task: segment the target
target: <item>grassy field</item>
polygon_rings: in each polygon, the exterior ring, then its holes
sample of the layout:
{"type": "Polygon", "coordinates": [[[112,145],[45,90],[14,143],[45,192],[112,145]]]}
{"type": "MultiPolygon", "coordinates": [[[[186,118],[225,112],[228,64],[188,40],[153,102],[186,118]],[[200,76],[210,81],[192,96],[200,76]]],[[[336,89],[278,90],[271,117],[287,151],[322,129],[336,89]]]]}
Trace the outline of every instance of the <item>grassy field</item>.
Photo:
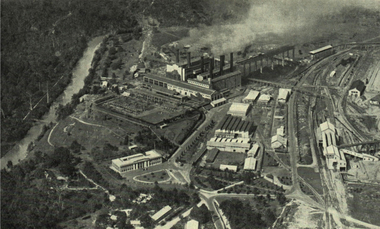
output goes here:
{"type": "Polygon", "coordinates": [[[350,215],[359,220],[380,226],[380,217],[377,216],[380,211],[380,190],[377,186],[361,185],[349,185],[348,190],[350,198],[348,198],[348,206],[350,211],[350,215]]]}
{"type": "Polygon", "coordinates": [[[305,181],[311,185],[319,194],[323,194],[323,190],[319,173],[315,173],[313,169],[311,168],[305,168],[299,167],[301,168],[297,168],[299,176],[300,176],[305,179],[305,181]]]}
{"type": "Polygon", "coordinates": [[[164,170],[160,171],[154,172],[147,174],[138,176],[135,178],[141,181],[152,182],[158,182],[168,180],[170,177],[166,171],[164,170]]]}
{"type": "Polygon", "coordinates": [[[218,167],[220,166],[220,164],[226,164],[234,165],[243,166],[246,155],[243,153],[236,153],[226,152],[220,151],[213,164],[213,166],[218,167]]]}

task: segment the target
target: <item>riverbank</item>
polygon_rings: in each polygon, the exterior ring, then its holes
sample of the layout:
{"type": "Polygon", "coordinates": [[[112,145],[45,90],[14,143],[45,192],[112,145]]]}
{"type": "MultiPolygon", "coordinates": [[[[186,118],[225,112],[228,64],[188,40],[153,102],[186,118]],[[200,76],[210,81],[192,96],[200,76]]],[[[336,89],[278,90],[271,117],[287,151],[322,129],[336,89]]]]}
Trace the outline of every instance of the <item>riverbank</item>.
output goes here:
{"type": "Polygon", "coordinates": [[[76,67],[73,70],[71,83],[67,86],[63,92],[57,99],[50,107],[49,112],[44,115],[39,123],[36,124],[31,127],[24,138],[16,145],[5,155],[1,159],[1,169],[5,168],[8,161],[12,161],[13,165],[18,164],[21,160],[25,159],[30,149],[30,144],[36,140],[43,130],[43,126],[46,124],[57,121],[56,111],[59,106],[64,106],[71,102],[73,95],[77,94],[80,90],[84,88],[85,84],[85,80],[89,75],[89,71],[93,65],[93,61],[95,54],[95,52],[103,40],[104,36],[101,36],[94,38],[90,41],[82,56],[77,63],[76,67]]]}

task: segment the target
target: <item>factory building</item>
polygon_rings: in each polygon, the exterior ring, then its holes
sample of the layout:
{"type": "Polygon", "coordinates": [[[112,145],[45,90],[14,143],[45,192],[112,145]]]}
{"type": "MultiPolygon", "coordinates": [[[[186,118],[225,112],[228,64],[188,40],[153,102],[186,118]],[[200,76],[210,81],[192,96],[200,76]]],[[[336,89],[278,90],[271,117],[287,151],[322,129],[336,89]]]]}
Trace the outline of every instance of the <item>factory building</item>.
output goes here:
{"type": "Polygon", "coordinates": [[[252,171],[256,170],[257,159],[253,157],[248,157],[245,159],[244,166],[244,170],[252,171]]]}
{"type": "Polygon", "coordinates": [[[346,168],[346,160],[343,152],[339,150],[338,149],[335,145],[331,145],[324,148],[323,153],[326,158],[327,166],[330,170],[337,169],[340,171],[345,170],[346,168]]]}
{"type": "Polygon", "coordinates": [[[350,96],[357,97],[361,97],[359,96],[363,95],[365,89],[365,85],[363,81],[359,80],[355,80],[357,81],[354,81],[350,87],[349,92],[348,91],[349,95],[350,96]]]}
{"type": "Polygon", "coordinates": [[[280,88],[279,91],[278,102],[281,103],[286,103],[288,99],[291,92],[291,89],[280,88]]]}
{"type": "Polygon", "coordinates": [[[266,94],[262,94],[262,96],[261,94],[258,100],[258,103],[264,104],[268,104],[270,102],[271,98],[271,96],[266,94]]]}
{"type": "Polygon", "coordinates": [[[309,51],[311,59],[314,60],[322,58],[330,55],[334,53],[333,46],[329,45],[322,47],[315,50],[309,51]]]}
{"type": "Polygon", "coordinates": [[[214,137],[207,141],[207,149],[210,150],[214,148],[216,148],[221,151],[234,152],[244,153],[248,152],[251,147],[251,143],[250,139],[242,138],[244,139],[234,138],[222,138],[214,137]]]}
{"type": "Polygon", "coordinates": [[[217,60],[212,57],[202,57],[195,59],[191,60],[191,54],[187,52],[187,62],[183,63],[167,64],[166,72],[169,74],[178,73],[178,80],[204,88],[217,90],[230,89],[236,88],[241,86],[241,72],[234,67],[233,57],[233,53],[230,54],[230,65],[228,66],[226,65],[225,56],[221,55],[219,60],[217,60]]]}
{"type": "Polygon", "coordinates": [[[222,96],[221,94],[214,90],[190,84],[186,82],[179,81],[156,75],[150,74],[143,77],[143,82],[147,85],[154,85],[165,88],[169,90],[174,91],[180,94],[188,97],[200,95],[204,98],[212,101],[221,98],[222,96]]]}
{"type": "Polygon", "coordinates": [[[331,145],[337,145],[336,136],[336,130],[334,125],[328,121],[325,122],[321,124],[320,125],[320,134],[321,134],[320,138],[322,142],[322,144],[324,148],[331,145]]]}
{"type": "Polygon", "coordinates": [[[255,102],[258,97],[259,97],[260,93],[259,91],[251,90],[250,91],[246,97],[241,101],[244,103],[251,103],[255,102]]]}
{"type": "Polygon", "coordinates": [[[271,147],[275,149],[278,149],[282,148],[282,149],[287,147],[287,139],[279,135],[274,135],[273,137],[272,135],[271,142],[271,147]]]}
{"type": "Polygon", "coordinates": [[[237,172],[237,166],[233,165],[227,165],[221,164],[220,166],[220,170],[224,171],[228,170],[229,171],[237,172]]]}
{"type": "Polygon", "coordinates": [[[254,129],[254,127],[253,123],[248,121],[243,121],[241,118],[228,115],[223,118],[215,132],[215,136],[221,138],[238,138],[249,139],[253,133],[254,129]]]}
{"type": "Polygon", "coordinates": [[[154,150],[150,150],[144,154],[140,153],[125,157],[119,158],[112,160],[112,163],[111,168],[117,172],[120,173],[141,169],[160,164],[162,163],[162,158],[161,154],[160,154],[154,150]]]}
{"type": "Polygon", "coordinates": [[[256,144],[253,144],[251,149],[247,152],[247,157],[256,157],[260,147],[259,148],[259,144],[255,143],[256,144]]]}
{"type": "Polygon", "coordinates": [[[209,104],[211,104],[211,106],[216,107],[223,105],[227,103],[227,99],[225,99],[224,97],[213,101],[209,104]]]}
{"type": "Polygon", "coordinates": [[[250,104],[242,103],[232,103],[232,104],[227,114],[229,114],[233,116],[244,117],[248,114],[250,108],[250,104]]]}

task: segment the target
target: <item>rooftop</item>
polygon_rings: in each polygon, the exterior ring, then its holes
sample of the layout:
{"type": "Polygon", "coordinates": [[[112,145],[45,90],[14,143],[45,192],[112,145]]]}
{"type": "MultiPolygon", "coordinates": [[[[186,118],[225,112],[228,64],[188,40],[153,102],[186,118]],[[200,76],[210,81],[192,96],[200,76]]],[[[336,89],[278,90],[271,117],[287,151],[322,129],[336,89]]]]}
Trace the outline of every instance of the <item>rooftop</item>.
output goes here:
{"type": "Polygon", "coordinates": [[[333,47],[332,45],[328,45],[311,51],[309,53],[313,55],[326,50],[332,49],[333,47]]]}
{"type": "Polygon", "coordinates": [[[145,152],[145,155],[141,153],[136,154],[125,157],[119,158],[112,160],[112,163],[120,167],[136,163],[136,162],[140,162],[144,161],[158,158],[163,157],[158,152],[154,150],[150,150],[150,151],[145,152]]]}
{"type": "Polygon", "coordinates": [[[232,103],[231,107],[230,107],[229,111],[234,112],[244,112],[244,113],[249,109],[250,105],[251,104],[241,103],[232,103]]]}
{"type": "MultiPolygon", "coordinates": [[[[224,74],[221,76],[216,77],[212,79],[212,82],[217,82],[217,81],[225,79],[230,77],[233,76],[240,74],[242,73],[238,70],[236,71],[230,72],[226,74],[224,74]]],[[[229,70],[229,67],[228,68],[229,70]]]]}
{"type": "Polygon", "coordinates": [[[226,98],[223,97],[223,98],[218,99],[211,102],[211,104],[216,104],[226,101],[226,98]]]}
{"type": "Polygon", "coordinates": [[[259,91],[251,90],[250,91],[248,94],[243,100],[254,100],[258,97],[260,93],[259,91]]]}
{"type": "Polygon", "coordinates": [[[329,129],[335,132],[335,126],[331,123],[328,121],[325,122],[320,124],[321,133],[322,132],[323,132],[329,129]]]}
{"type": "Polygon", "coordinates": [[[359,91],[363,91],[365,89],[365,85],[363,81],[359,80],[357,80],[353,82],[350,87],[350,90],[355,88],[356,89],[359,91]]]}
{"type": "Polygon", "coordinates": [[[164,215],[169,212],[172,208],[168,205],[164,207],[153,215],[153,216],[150,217],[155,221],[159,219],[164,215]]]}
{"type": "Polygon", "coordinates": [[[242,132],[251,131],[252,127],[253,127],[253,123],[248,121],[243,121],[242,118],[238,117],[235,117],[230,115],[226,115],[222,120],[219,129],[222,130],[233,131],[237,131],[242,132]]]}
{"type": "Polygon", "coordinates": [[[189,220],[186,224],[185,228],[188,229],[198,229],[199,227],[199,222],[193,219],[191,220],[189,220]]]}
{"type": "Polygon", "coordinates": [[[271,98],[271,96],[266,94],[262,94],[262,96],[261,94],[258,100],[259,101],[263,101],[268,102],[271,98]]]}
{"type": "Polygon", "coordinates": [[[176,86],[199,92],[205,94],[211,95],[215,93],[215,90],[209,89],[202,87],[196,85],[190,84],[186,82],[175,80],[168,78],[159,76],[157,75],[149,74],[143,77],[146,78],[152,79],[176,86]]]}
{"type": "Polygon", "coordinates": [[[247,157],[245,160],[244,165],[244,170],[255,170],[256,168],[257,160],[255,158],[251,157],[247,157]]]}
{"type": "Polygon", "coordinates": [[[291,93],[291,89],[280,88],[279,90],[279,94],[278,99],[281,99],[286,100],[287,96],[291,93]]]}

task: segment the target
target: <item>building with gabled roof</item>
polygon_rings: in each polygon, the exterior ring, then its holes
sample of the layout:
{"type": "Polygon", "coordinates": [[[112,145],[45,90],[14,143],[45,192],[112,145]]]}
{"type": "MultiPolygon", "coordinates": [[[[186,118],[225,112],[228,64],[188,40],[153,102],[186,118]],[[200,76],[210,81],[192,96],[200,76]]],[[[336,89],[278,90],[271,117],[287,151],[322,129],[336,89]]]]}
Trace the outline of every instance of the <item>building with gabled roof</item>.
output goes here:
{"type": "Polygon", "coordinates": [[[253,157],[248,157],[245,159],[244,166],[244,170],[256,170],[257,159],[253,157]]]}
{"type": "Polygon", "coordinates": [[[248,94],[242,101],[245,103],[251,103],[255,102],[258,97],[259,97],[260,93],[259,91],[251,90],[250,90],[248,94]]]}
{"type": "Polygon", "coordinates": [[[161,219],[168,213],[173,209],[168,205],[164,207],[153,215],[150,217],[154,220],[152,221],[157,221],[161,219]]]}
{"type": "Polygon", "coordinates": [[[275,149],[282,148],[286,148],[287,146],[287,139],[283,137],[278,135],[274,135],[273,137],[272,135],[271,142],[271,147],[275,149]]]}
{"type": "Polygon", "coordinates": [[[281,88],[279,89],[278,102],[283,103],[287,102],[289,96],[291,92],[291,89],[281,88]]]}
{"type": "Polygon", "coordinates": [[[357,80],[353,82],[350,87],[349,92],[349,96],[360,97],[362,95],[363,95],[365,89],[365,85],[363,81],[359,80],[357,80]]]}
{"type": "Polygon", "coordinates": [[[233,116],[244,117],[248,114],[250,108],[250,104],[242,103],[232,103],[232,104],[228,112],[226,113],[233,116]]]}
{"type": "Polygon", "coordinates": [[[328,45],[311,51],[309,53],[312,60],[314,59],[318,59],[333,54],[334,50],[332,45],[328,45]]]}

